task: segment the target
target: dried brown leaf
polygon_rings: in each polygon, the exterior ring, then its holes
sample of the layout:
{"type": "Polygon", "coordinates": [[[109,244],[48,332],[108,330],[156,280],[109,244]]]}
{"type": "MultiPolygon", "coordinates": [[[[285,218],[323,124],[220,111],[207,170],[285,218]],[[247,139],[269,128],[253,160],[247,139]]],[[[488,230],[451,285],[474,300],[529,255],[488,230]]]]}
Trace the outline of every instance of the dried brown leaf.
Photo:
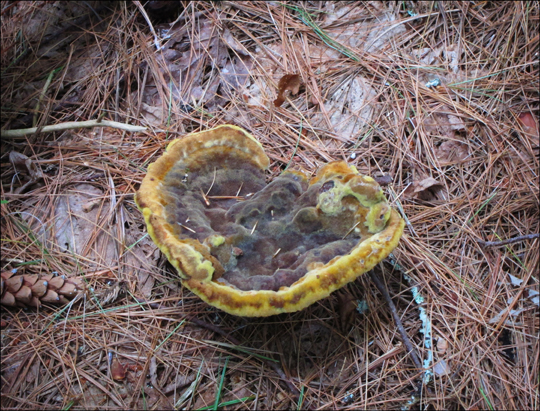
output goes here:
{"type": "MultiPolygon", "coordinates": [[[[97,264],[103,264],[108,267],[112,267],[118,263],[118,250],[113,233],[105,223],[109,217],[107,213],[110,209],[109,202],[103,200],[103,191],[90,184],[79,184],[66,190],[58,197],[55,208],[55,216],[54,233],[47,233],[49,237],[53,237],[58,248],[65,251],[74,252],[82,256],[86,256],[91,259],[97,264]],[[87,204],[100,199],[102,205],[91,209],[87,208],[87,204]],[[90,239],[96,239],[95,247],[87,247],[90,239]]],[[[43,230],[43,227],[36,227],[35,230],[43,230]]],[[[43,210],[43,213],[47,213],[51,210],[43,210]]]]}
{"type": "Polygon", "coordinates": [[[110,366],[112,379],[116,381],[121,381],[125,379],[127,374],[127,371],[125,366],[121,364],[119,360],[115,357],[112,361],[110,366]]]}
{"type": "Polygon", "coordinates": [[[417,180],[405,190],[405,195],[411,198],[416,198],[427,201],[433,200],[436,196],[437,191],[439,191],[443,186],[435,179],[431,177],[428,177],[421,180],[417,180]]]}
{"type": "MultiPolygon", "coordinates": [[[[396,15],[392,9],[392,6],[388,7],[378,2],[370,2],[370,8],[366,7],[366,5],[350,4],[339,2],[327,2],[325,5],[324,22],[326,26],[330,26],[324,31],[330,36],[344,45],[354,50],[362,49],[370,53],[376,52],[386,47],[396,37],[406,32],[406,27],[401,24],[395,24],[396,19],[396,15]]],[[[338,52],[334,50],[336,57],[341,56],[338,52]]]]}
{"type": "Polygon", "coordinates": [[[232,98],[234,97],[235,93],[241,92],[248,85],[250,77],[250,71],[253,66],[253,60],[249,57],[235,57],[227,61],[221,72],[220,76],[221,80],[221,90],[227,97],[232,98]]]}
{"type": "MultiPolygon", "coordinates": [[[[344,81],[332,92],[324,103],[324,108],[328,114],[333,131],[338,139],[348,142],[357,137],[358,133],[367,125],[371,122],[375,111],[376,98],[377,94],[367,78],[361,76],[357,76],[344,81]]],[[[326,125],[326,117],[321,113],[314,120],[317,124],[326,125]]]]}
{"type": "Polygon", "coordinates": [[[383,175],[376,175],[372,176],[375,180],[380,186],[386,186],[392,183],[393,179],[391,175],[387,174],[383,175]]]}
{"type": "Polygon", "coordinates": [[[223,33],[223,39],[226,45],[230,48],[245,56],[249,56],[249,51],[236,39],[228,29],[225,29],[223,33]]]}
{"type": "Polygon", "coordinates": [[[468,146],[465,144],[455,140],[446,140],[436,148],[435,156],[443,163],[447,163],[460,162],[464,160],[468,157],[468,146]]]}
{"type": "Polygon", "coordinates": [[[448,347],[448,343],[446,339],[442,337],[439,337],[437,343],[437,350],[439,354],[443,354],[447,351],[448,347]]]}
{"type": "Polygon", "coordinates": [[[37,164],[31,159],[27,156],[21,153],[15,151],[11,151],[9,155],[10,161],[18,172],[25,174],[29,177],[29,181],[23,186],[25,187],[43,178],[43,174],[41,170],[37,164]]]}
{"type": "Polygon", "coordinates": [[[532,114],[531,112],[523,112],[518,117],[519,121],[523,127],[525,132],[531,135],[537,139],[539,138],[539,128],[537,120],[532,114]]]}
{"type": "Polygon", "coordinates": [[[279,82],[278,87],[278,93],[277,97],[274,101],[274,107],[280,107],[286,99],[286,92],[289,91],[291,95],[296,95],[299,91],[300,87],[302,83],[301,78],[298,74],[287,74],[282,77],[279,82]]]}

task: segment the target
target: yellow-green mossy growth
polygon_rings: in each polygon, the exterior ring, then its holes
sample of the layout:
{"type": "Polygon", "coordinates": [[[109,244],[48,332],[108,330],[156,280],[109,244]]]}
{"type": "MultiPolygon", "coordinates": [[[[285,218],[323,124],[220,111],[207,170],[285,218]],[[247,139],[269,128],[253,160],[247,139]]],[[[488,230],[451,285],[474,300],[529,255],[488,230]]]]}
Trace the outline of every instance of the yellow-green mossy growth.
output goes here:
{"type": "Polygon", "coordinates": [[[147,225],[149,234],[179,273],[184,285],[209,304],[235,315],[253,317],[298,311],[323,298],[371,269],[395,248],[403,231],[404,223],[398,213],[389,206],[379,185],[370,177],[360,175],[355,167],[340,161],[324,165],[312,179],[297,171],[285,172],[267,185],[265,174],[269,161],[260,143],[243,129],[229,124],[205,131],[191,134],[170,143],[164,155],[150,166],[135,199],[147,225]]]}

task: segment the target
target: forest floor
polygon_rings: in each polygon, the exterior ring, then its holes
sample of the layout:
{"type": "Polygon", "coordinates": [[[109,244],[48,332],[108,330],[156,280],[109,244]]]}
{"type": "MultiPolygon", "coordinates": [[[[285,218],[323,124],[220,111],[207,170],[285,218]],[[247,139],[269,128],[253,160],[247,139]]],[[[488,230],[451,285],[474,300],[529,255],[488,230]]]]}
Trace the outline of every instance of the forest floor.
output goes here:
{"type": "Polygon", "coordinates": [[[18,275],[63,276],[82,279],[86,290],[65,306],[45,303],[39,308],[1,307],[1,409],[413,409],[540,409],[539,278],[539,2],[516,2],[170,2],[172,9],[158,10],[159,2],[2,2],[1,225],[1,271],[18,275]],[[311,174],[329,161],[344,160],[384,183],[385,196],[406,221],[405,232],[392,256],[374,270],[391,297],[406,332],[423,364],[418,369],[404,345],[389,306],[368,274],[301,311],[263,318],[241,318],[211,307],[182,286],[177,274],[150,238],[133,198],[150,164],[162,155],[169,140],[223,124],[236,124],[258,138],[270,158],[269,181],[288,167],[311,174]],[[87,120],[105,120],[145,127],[142,133],[107,127],[45,131],[40,127],[87,120]],[[38,133],[4,134],[6,130],[24,129],[38,126],[38,133]]]}

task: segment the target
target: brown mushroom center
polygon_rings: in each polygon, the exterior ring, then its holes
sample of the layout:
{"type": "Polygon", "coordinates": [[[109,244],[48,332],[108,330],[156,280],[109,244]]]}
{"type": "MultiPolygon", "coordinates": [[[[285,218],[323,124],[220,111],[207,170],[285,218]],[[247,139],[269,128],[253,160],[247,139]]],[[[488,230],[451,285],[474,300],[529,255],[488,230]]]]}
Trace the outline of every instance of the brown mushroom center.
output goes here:
{"type": "Polygon", "coordinates": [[[164,179],[163,184],[171,199],[165,209],[165,217],[179,239],[194,239],[206,245],[221,267],[216,272],[224,272],[221,278],[213,277],[218,281],[242,290],[278,290],[284,286],[290,286],[302,277],[311,269],[325,264],[334,258],[348,254],[361,238],[371,235],[365,223],[370,210],[334,181],[319,181],[309,186],[306,178],[296,173],[285,173],[266,186],[263,172],[247,162],[243,163],[228,159],[226,165],[218,152],[213,158],[203,164],[190,164],[186,161],[176,164],[164,179]],[[221,164],[219,169],[211,164],[221,164]],[[332,210],[331,214],[324,209],[332,210]]]}

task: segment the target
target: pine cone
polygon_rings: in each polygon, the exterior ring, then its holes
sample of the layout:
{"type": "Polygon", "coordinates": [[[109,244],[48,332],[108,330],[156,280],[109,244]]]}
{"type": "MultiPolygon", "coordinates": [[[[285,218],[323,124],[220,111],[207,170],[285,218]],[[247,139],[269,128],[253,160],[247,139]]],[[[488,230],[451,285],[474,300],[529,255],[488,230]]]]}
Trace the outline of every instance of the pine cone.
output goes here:
{"type": "Polygon", "coordinates": [[[59,276],[54,274],[46,275],[22,274],[17,274],[10,271],[0,272],[1,279],[0,302],[3,306],[18,307],[39,307],[44,303],[50,303],[60,305],[68,303],[80,293],[84,291],[84,281],[80,278],[68,278],[64,275],[59,276]]]}

